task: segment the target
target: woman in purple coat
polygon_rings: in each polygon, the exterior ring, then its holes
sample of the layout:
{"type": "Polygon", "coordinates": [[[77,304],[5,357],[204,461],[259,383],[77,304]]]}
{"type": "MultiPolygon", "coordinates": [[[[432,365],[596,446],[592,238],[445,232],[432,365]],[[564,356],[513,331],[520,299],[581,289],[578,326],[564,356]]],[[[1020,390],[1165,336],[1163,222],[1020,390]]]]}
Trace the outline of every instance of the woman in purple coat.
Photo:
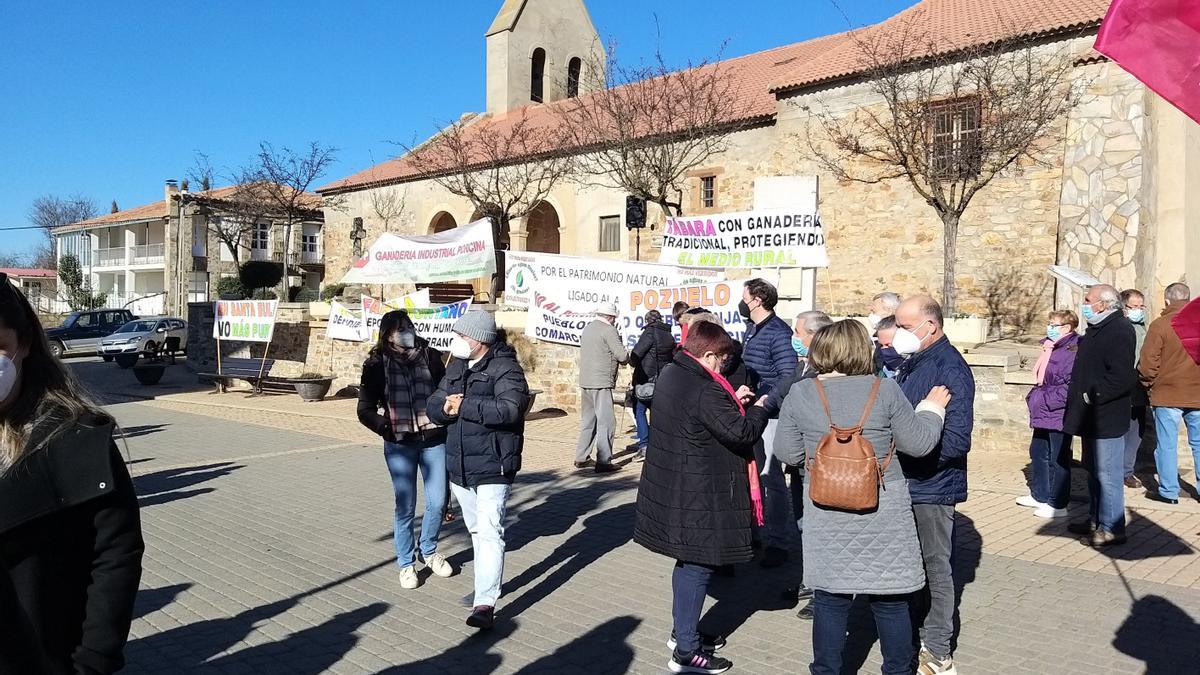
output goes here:
{"type": "Polygon", "coordinates": [[[1079,336],[1075,331],[1078,326],[1078,317],[1070,310],[1061,310],[1050,312],[1046,336],[1042,341],[1042,351],[1034,367],[1036,384],[1027,396],[1031,428],[1033,432],[1030,447],[1031,466],[1030,477],[1030,494],[1016,499],[1018,505],[1035,508],[1034,515],[1044,518],[1059,518],[1067,516],[1067,509],[1070,493],[1071,436],[1062,432],[1068,392],[1077,351],[1079,336]]]}

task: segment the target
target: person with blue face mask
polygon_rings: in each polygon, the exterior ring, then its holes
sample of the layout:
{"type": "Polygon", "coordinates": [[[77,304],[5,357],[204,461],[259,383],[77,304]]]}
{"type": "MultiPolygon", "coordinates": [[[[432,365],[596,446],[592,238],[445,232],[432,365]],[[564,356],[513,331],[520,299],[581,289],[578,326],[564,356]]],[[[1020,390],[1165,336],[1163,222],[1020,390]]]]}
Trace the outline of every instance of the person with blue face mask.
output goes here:
{"type": "MultiPolygon", "coordinates": [[[[1124,437],[1125,446],[1124,463],[1124,486],[1135,490],[1144,486],[1134,473],[1138,453],[1148,430],[1152,430],[1149,396],[1146,388],[1139,384],[1134,387],[1132,399],[1132,417],[1129,428],[1124,437]]],[[[1148,323],[1145,297],[1143,293],[1135,289],[1123,290],[1120,295],[1125,315],[1132,325],[1135,333],[1135,368],[1147,335],[1148,323]]],[[[1155,437],[1151,432],[1151,448],[1155,437]]]]}
{"type": "Polygon", "coordinates": [[[1126,524],[1123,486],[1124,438],[1132,412],[1132,393],[1137,383],[1134,329],[1122,311],[1120,295],[1111,285],[1102,284],[1089,287],[1081,308],[1088,325],[1080,342],[1068,392],[1063,428],[1064,433],[1081,438],[1083,463],[1088,474],[1089,518],[1068,525],[1069,532],[1082,535],[1081,543],[1096,547],[1119,545],[1126,541],[1126,524]]]}

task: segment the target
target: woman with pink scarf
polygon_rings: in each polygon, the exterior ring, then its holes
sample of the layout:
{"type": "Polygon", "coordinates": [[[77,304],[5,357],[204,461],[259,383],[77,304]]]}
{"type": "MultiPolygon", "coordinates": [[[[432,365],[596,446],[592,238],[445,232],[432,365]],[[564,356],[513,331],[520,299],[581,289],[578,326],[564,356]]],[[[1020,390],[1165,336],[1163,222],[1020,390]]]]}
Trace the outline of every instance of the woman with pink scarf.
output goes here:
{"type": "Polygon", "coordinates": [[[655,382],[655,413],[651,418],[651,433],[637,498],[634,541],[672,560],[672,633],[667,642],[671,655],[666,667],[673,673],[717,674],[729,670],[733,663],[715,653],[726,644],[722,636],[700,633],[699,625],[709,580],[716,569],[752,559],[752,527],[762,522],[762,509],[753,460],[755,443],[762,435],[768,416],[762,404],[751,404],[753,394],[746,386],[736,390],[721,373],[723,365],[732,357],[736,345],[722,326],[698,321],[691,324],[686,341],[655,382]]]}
{"type": "Polygon", "coordinates": [[[1078,345],[1078,318],[1071,310],[1059,310],[1050,313],[1046,336],[1042,341],[1042,350],[1034,367],[1035,385],[1027,397],[1031,427],[1033,432],[1030,448],[1031,467],[1030,474],[1030,494],[1016,499],[1017,504],[1035,509],[1034,515],[1044,518],[1059,518],[1067,516],[1067,506],[1070,495],[1071,436],[1062,431],[1067,398],[1078,345]]]}

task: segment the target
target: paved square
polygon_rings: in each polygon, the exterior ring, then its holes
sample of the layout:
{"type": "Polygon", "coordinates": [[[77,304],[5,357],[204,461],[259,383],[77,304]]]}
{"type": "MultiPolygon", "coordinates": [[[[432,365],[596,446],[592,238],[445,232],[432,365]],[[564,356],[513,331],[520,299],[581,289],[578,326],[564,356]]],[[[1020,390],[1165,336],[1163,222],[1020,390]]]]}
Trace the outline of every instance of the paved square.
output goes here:
{"type": "MultiPolygon", "coordinates": [[[[449,579],[429,578],[415,591],[400,590],[391,545],[391,490],[378,442],[356,424],[352,400],[303,404],[294,396],[213,395],[181,379],[161,389],[129,388],[98,363],[74,363],[124,426],[142,506],[147,545],[146,568],[127,654],[129,673],[664,673],[670,624],[669,561],[631,543],[637,465],[608,478],[568,471],[577,420],[544,414],[530,424],[525,466],[510,505],[506,579],[495,631],[479,634],[466,627],[458,600],[471,589],[470,543],[460,523],[444,528],[442,548],[465,572],[449,579]]],[[[1048,526],[1011,503],[1022,486],[1023,450],[972,459],[972,498],[960,508],[956,573],[962,587],[959,673],[1193,673],[1200,662],[1200,505],[1158,508],[1130,493],[1131,543],[1108,556],[1079,545],[1058,522],[1048,526]]],[[[741,674],[806,672],[810,653],[810,625],[795,618],[794,604],[779,593],[799,573],[795,565],[767,572],[751,563],[713,584],[705,624],[732,636],[726,654],[741,674]]],[[[880,661],[869,614],[859,607],[847,672],[877,672],[880,661]]]]}

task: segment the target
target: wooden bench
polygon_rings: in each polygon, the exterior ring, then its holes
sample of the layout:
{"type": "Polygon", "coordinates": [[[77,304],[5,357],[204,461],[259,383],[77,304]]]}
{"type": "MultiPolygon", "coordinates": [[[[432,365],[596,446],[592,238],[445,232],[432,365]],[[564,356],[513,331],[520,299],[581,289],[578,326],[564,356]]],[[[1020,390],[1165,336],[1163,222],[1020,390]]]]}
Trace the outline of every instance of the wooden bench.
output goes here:
{"type": "Polygon", "coordinates": [[[431,306],[440,306],[460,301],[464,299],[475,299],[475,289],[471,284],[453,283],[430,283],[428,284],[416,284],[417,290],[425,289],[429,290],[431,306]]]}
{"type": "Polygon", "coordinates": [[[281,388],[286,382],[286,378],[272,377],[270,373],[275,363],[275,359],[267,359],[265,365],[261,359],[245,358],[222,358],[220,373],[198,373],[199,378],[211,380],[216,384],[216,393],[225,393],[232,382],[237,380],[249,382],[253,389],[254,394],[261,394],[264,388],[281,388]]]}

